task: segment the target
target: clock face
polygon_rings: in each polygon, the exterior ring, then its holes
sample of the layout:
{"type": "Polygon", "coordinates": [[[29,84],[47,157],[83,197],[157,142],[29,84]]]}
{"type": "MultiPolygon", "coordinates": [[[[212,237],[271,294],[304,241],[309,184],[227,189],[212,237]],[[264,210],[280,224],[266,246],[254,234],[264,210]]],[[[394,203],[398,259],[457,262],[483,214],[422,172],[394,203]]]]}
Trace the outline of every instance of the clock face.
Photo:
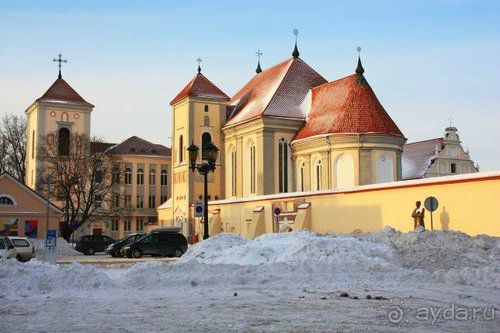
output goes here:
{"type": "Polygon", "coordinates": [[[54,111],[50,112],[50,116],[53,117],[57,116],[56,115],[56,113],[57,112],[54,111]]]}

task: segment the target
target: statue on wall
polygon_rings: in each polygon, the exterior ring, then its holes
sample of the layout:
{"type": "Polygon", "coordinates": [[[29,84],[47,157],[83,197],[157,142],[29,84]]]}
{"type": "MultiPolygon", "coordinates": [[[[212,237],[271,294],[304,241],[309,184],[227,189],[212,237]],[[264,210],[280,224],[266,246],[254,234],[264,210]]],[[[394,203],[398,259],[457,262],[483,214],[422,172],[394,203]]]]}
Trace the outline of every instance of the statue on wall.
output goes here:
{"type": "Polygon", "coordinates": [[[425,230],[424,218],[425,214],[425,210],[422,206],[420,201],[417,201],[416,203],[416,207],[413,211],[412,213],[412,217],[414,220],[414,229],[415,229],[420,226],[424,228],[425,230]]]}

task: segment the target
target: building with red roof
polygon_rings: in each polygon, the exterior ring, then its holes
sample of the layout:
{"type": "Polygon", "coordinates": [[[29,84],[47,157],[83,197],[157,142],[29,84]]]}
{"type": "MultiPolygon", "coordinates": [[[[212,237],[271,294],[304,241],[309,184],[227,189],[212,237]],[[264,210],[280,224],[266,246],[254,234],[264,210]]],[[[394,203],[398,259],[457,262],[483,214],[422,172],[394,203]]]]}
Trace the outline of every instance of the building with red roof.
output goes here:
{"type": "Polygon", "coordinates": [[[393,181],[402,179],[402,165],[401,158],[405,137],[378,99],[365,77],[360,58],[354,74],[329,82],[301,58],[296,46],[291,57],[262,71],[259,61],[256,73],[230,98],[219,88],[199,71],[171,102],[173,119],[173,152],[172,167],[173,179],[172,200],[168,207],[175,225],[180,226],[190,225],[190,208],[195,201],[203,197],[203,179],[190,171],[185,153],[187,146],[193,143],[200,147],[210,141],[219,147],[219,166],[214,174],[210,174],[209,199],[240,197],[298,191],[319,190],[393,181]]]}

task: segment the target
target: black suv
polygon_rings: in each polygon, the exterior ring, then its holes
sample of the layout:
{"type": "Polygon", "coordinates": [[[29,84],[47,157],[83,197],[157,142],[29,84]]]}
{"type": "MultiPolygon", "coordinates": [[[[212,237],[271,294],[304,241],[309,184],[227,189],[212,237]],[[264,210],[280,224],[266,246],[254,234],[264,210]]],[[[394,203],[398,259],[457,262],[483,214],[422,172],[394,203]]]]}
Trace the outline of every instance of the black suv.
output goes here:
{"type": "Polygon", "coordinates": [[[179,257],[183,255],[187,249],[187,239],[180,233],[179,233],[177,228],[164,228],[154,230],[148,235],[133,243],[123,248],[124,251],[129,258],[139,258],[144,255],[161,256],[168,256],[179,257]]]}
{"type": "Polygon", "coordinates": [[[98,235],[86,235],[81,237],[79,241],[76,244],[75,250],[82,252],[87,255],[93,255],[97,252],[104,252],[107,247],[116,241],[110,237],[106,236],[98,235]]]}
{"type": "Polygon", "coordinates": [[[113,257],[121,257],[125,255],[122,248],[140,239],[146,235],[148,234],[144,233],[134,233],[128,235],[121,239],[108,246],[105,251],[106,253],[111,255],[113,257]]]}

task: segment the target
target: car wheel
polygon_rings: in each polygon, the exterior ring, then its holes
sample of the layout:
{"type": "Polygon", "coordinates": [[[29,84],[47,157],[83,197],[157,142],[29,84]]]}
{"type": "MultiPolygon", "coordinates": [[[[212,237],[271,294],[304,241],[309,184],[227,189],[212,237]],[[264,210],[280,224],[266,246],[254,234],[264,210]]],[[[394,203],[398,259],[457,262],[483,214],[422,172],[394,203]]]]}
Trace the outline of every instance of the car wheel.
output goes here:
{"type": "Polygon", "coordinates": [[[16,254],[16,259],[20,262],[24,262],[23,258],[18,254],[17,256],[16,254]]]}
{"type": "Polygon", "coordinates": [[[140,258],[142,257],[142,253],[141,250],[137,249],[135,249],[134,251],[133,249],[132,256],[134,258],[140,258]]]}
{"type": "Polygon", "coordinates": [[[89,255],[93,255],[95,254],[95,250],[92,248],[90,248],[86,250],[86,254],[89,255]]]}
{"type": "Polygon", "coordinates": [[[184,254],[183,253],[182,249],[178,248],[175,251],[174,249],[173,256],[176,257],[180,257],[184,254]]]}

